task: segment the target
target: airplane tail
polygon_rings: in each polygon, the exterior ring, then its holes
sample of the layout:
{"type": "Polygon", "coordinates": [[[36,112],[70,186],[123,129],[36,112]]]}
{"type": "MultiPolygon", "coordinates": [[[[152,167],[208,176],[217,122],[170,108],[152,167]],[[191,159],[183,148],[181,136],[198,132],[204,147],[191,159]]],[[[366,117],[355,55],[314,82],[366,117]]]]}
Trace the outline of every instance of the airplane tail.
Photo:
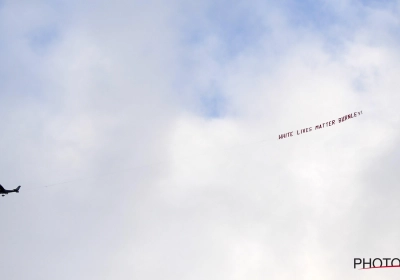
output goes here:
{"type": "Polygon", "coordinates": [[[19,190],[21,186],[19,186],[14,190],[18,193],[19,193],[19,190]]]}

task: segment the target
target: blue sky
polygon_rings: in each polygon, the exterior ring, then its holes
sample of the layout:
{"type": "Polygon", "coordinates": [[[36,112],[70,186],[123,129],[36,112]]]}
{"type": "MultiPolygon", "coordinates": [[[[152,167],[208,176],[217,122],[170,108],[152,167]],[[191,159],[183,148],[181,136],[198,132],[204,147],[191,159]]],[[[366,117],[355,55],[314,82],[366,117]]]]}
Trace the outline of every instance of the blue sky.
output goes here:
{"type": "Polygon", "coordinates": [[[379,2],[373,1],[353,2],[343,1],[335,3],[327,1],[287,1],[280,3],[242,2],[238,1],[232,6],[226,0],[200,5],[186,14],[182,26],[182,41],[186,50],[182,56],[185,62],[184,75],[189,73],[194,76],[184,76],[183,82],[192,84],[198,74],[195,69],[200,68],[199,64],[213,64],[216,72],[212,72],[209,77],[193,94],[199,96],[198,101],[205,106],[212,107],[199,110],[212,117],[222,114],[211,113],[215,111],[216,99],[220,108],[225,106],[220,102],[229,102],[229,98],[215,75],[223,76],[232,69],[237,61],[246,57],[252,57],[261,56],[265,59],[262,68],[274,69],[295,47],[310,40],[314,40],[322,45],[325,53],[334,60],[343,58],[352,43],[362,40],[369,45],[379,45],[383,42],[398,42],[398,24],[395,20],[399,10],[395,10],[396,1],[379,2]],[[200,50],[207,53],[207,58],[204,60],[198,56],[200,50]],[[219,88],[218,92],[212,93],[215,87],[219,88]],[[371,27],[371,32],[366,31],[371,27]]]}

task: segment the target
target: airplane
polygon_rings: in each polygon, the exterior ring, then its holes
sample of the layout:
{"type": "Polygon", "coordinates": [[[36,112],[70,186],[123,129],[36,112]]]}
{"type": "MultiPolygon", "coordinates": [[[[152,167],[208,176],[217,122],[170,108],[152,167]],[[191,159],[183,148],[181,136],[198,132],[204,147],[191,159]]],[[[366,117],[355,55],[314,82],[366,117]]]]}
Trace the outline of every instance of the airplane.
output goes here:
{"type": "Polygon", "coordinates": [[[11,190],[7,190],[3,188],[4,187],[0,185],[0,195],[1,193],[3,197],[7,194],[13,192],[19,193],[19,190],[21,186],[19,186],[15,189],[11,190]]]}

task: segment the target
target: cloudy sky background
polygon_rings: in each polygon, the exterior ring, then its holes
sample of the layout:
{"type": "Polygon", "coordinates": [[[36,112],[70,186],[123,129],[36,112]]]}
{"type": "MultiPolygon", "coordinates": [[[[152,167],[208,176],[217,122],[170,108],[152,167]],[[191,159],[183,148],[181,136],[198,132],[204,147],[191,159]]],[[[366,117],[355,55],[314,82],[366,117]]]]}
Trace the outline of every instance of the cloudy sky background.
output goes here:
{"type": "Polygon", "coordinates": [[[399,159],[400,95],[400,1],[293,1],[207,1],[103,1],[0,1],[0,106],[1,184],[8,189],[22,185],[21,192],[0,199],[1,232],[0,274],[2,279],[362,279],[398,279],[400,271],[395,269],[362,271],[353,269],[353,257],[400,257],[399,159]],[[332,127],[279,141],[279,134],[316,125],[362,109],[363,115],[332,127]]]}

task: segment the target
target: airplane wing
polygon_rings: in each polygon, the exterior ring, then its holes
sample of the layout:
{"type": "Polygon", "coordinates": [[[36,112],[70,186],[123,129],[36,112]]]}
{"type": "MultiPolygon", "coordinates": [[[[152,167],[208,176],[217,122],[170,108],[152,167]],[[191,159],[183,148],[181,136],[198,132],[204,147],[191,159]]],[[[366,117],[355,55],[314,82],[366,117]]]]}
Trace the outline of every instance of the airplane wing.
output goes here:
{"type": "Polygon", "coordinates": [[[0,184],[0,191],[5,191],[5,190],[0,184]]]}

